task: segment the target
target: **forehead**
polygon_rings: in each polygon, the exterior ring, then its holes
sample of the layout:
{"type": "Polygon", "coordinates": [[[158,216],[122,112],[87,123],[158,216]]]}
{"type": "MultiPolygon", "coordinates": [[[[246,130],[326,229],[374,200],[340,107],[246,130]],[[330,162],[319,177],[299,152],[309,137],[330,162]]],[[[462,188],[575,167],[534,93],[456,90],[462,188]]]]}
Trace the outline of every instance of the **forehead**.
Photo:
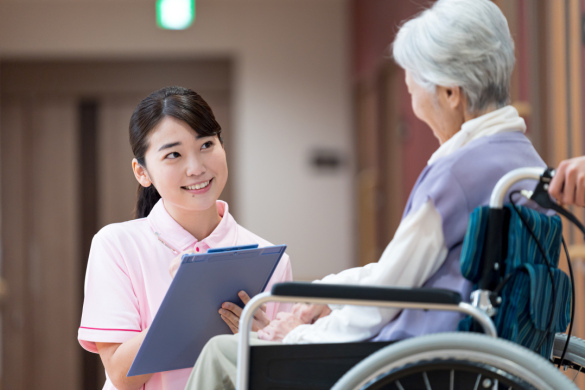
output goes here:
{"type": "Polygon", "coordinates": [[[163,118],[152,131],[149,137],[149,142],[150,146],[149,149],[169,142],[184,142],[188,140],[195,140],[198,135],[187,123],[173,117],[168,116],[163,118]]]}

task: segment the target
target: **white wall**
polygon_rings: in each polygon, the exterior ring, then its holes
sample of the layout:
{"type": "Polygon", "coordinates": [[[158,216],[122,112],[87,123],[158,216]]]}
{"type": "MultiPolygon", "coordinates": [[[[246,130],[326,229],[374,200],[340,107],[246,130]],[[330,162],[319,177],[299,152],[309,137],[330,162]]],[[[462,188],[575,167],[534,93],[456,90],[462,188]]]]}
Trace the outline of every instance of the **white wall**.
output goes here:
{"type": "Polygon", "coordinates": [[[82,1],[50,0],[0,1],[0,58],[133,58],[230,56],[235,60],[233,138],[229,159],[236,201],[232,206],[241,224],[275,243],[288,243],[296,278],[311,279],[352,266],[354,262],[352,164],[340,171],[330,174],[315,172],[309,165],[310,152],[316,147],[335,148],[353,160],[352,124],[350,90],[349,18],[347,0],[197,0],[197,14],[194,26],[185,32],[161,31],[155,27],[154,1],[134,0],[88,0],[82,1]]]}

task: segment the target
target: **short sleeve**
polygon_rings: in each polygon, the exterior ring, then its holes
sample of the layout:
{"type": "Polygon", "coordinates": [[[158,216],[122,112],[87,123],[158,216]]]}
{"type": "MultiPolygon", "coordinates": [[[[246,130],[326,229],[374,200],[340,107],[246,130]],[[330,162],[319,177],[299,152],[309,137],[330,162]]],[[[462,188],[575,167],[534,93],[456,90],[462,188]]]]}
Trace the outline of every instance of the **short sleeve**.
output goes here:
{"type": "Polygon", "coordinates": [[[85,295],[81,323],[78,333],[78,339],[83,348],[91,352],[98,353],[94,342],[122,343],[133,337],[142,330],[141,325],[138,299],[135,294],[129,272],[119,244],[120,237],[106,227],[95,235],[91,247],[86,274],[85,287],[85,295]]]}

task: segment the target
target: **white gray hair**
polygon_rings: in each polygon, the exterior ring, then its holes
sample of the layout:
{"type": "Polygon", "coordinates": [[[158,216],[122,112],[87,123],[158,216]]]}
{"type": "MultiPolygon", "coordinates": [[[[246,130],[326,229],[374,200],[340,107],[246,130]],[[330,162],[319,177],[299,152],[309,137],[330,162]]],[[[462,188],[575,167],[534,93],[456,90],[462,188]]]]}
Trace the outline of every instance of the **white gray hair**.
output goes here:
{"type": "Polygon", "coordinates": [[[491,105],[501,108],[509,103],[509,88],[511,76],[515,61],[514,46],[506,18],[497,6],[489,0],[438,0],[434,5],[402,25],[393,44],[393,56],[397,63],[409,73],[415,82],[431,91],[435,91],[435,86],[454,87],[461,87],[467,99],[469,112],[479,112],[491,105]]]}

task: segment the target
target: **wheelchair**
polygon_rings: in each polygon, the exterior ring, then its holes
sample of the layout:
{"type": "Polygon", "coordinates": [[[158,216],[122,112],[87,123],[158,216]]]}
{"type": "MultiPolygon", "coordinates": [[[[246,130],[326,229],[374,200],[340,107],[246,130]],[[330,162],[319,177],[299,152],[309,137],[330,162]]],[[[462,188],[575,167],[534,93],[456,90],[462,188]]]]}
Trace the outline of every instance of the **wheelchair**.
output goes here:
{"type": "MultiPolygon", "coordinates": [[[[579,373],[585,368],[585,341],[558,332],[564,332],[572,316],[569,309],[574,309],[574,289],[565,273],[557,269],[562,227],[558,216],[547,216],[523,206],[504,205],[505,197],[510,191],[534,201],[544,209],[553,209],[567,216],[567,212],[550,200],[546,191],[553,172],[540,168],[523,168],[511,172],[500,179],[492,193],[489,207],[476,209],[471,217],[489,216],[487,222],[477,223],[470,222],[462,252],[462,274],[475,285],[469,304],[458,293],[448,290],[425,288],[412,289],[318,284],[293,282],[277,284],[272,290],[255,296],[245,307],[241,317],[238,350],[237,389],[306,389],[397,389],[578,389],[558,368],[579,373]],[[460,322],[460,332],[430,334],[393,342],[373,342],[326,344],[250,346],[251,325],[254,311],[269,301],[388,307],[410,309],[454,311],[468,316],[460,322]],[[515,213],[534,240],[528,250],[522,249],[522,258],[509,255],[519,243],[515,241],[526,234],[512,237],[511,218],[515,213]],[[539,181],[535,191],[511,191],[518,185],[525,185],[527,179],[539,181]],[[484,237],[479,248],[475,247],[477,236],[484,237]],[[545,240],[550,244],[544,250],[540,242],[545,240]],[[524,299],[527,307],[520,307],[524,299]]],[[[569,219],[582,227],[570,214],[569,219]]]]}

